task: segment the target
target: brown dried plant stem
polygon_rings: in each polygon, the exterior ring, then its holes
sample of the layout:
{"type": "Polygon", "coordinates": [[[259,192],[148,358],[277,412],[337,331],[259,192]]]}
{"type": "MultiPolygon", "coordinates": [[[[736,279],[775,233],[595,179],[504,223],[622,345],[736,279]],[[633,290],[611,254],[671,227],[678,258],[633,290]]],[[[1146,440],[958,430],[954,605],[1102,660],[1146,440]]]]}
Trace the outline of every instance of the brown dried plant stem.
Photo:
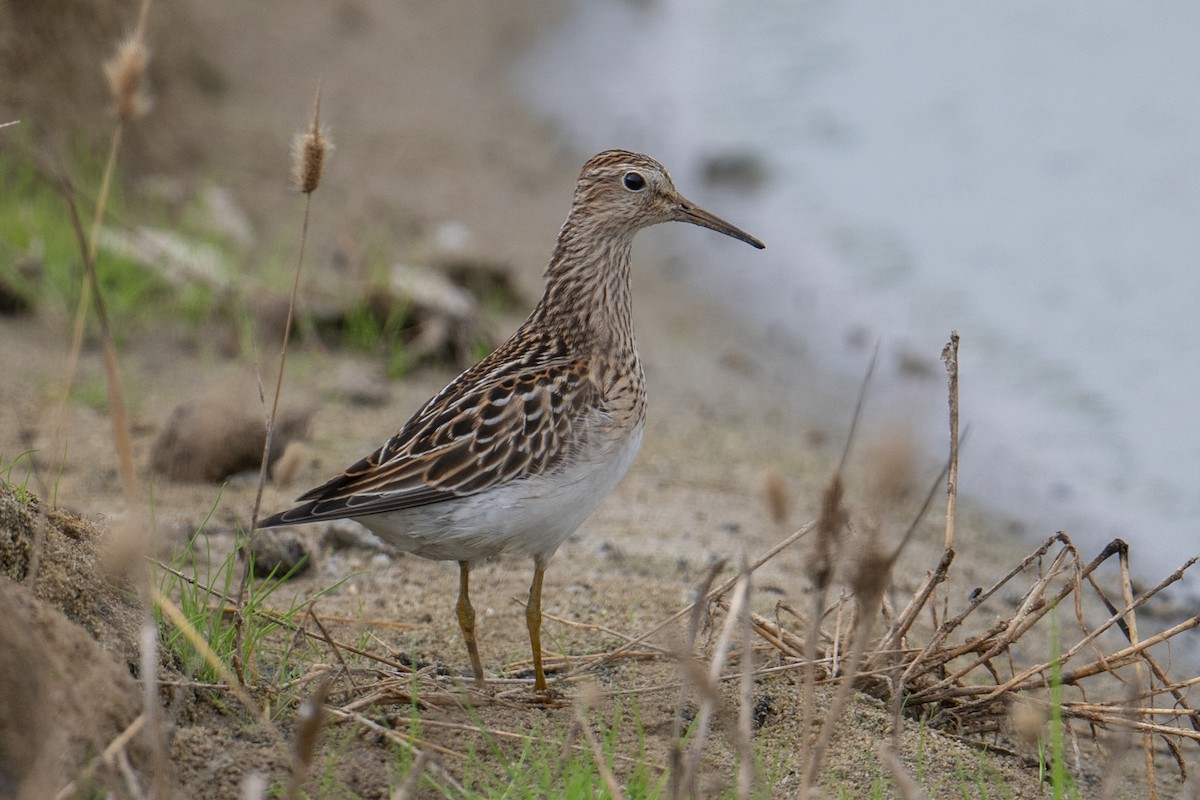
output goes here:
{"type": "Polygon", "coordinates": [[[99,286],[94,263],[93,250],[85,238],[72,186],[64,176],[61,180],[60,189],[67,203],[73,227],[84,263],[85,286],[90,286],[101,334],[107,391],[112,421],[114,444],[118,454],[120,475],[127,502],[132,510],[138,497],[132,454],[131,439],[121,388],[117,359],[107,312],[99,286]]]}
{"type": "MultiPolygon", "coordinates": [[[[695,610],[698,603],[706,602],[733,589],[740,576],[735,575],[717,587],[706,592],[704,596],[681,608],[648,630],[628,640],[613,650],[579,666],[570,673],[569,678],[591,671],[624,656],[636,646],[644,642],[695,610]]],[[[780,553],[810,533],[816,525],[816,521],[810,521],[776,544],[751,564],[749,572],[753,573],[780,553]]]]}
{"type": "MultiPolygon", "coordinates": [[[[805,570],[813,587],[809,626],[805,639],[804,656],[804,670],[801,683],[800,764],[819,764],[819,758],[810,759],[808,745],[816,701],[816,667],[818,643],[827,598],[839,560],[849,519],[844,503],[845,488],[843,475],[862,415],[868,388],[878,361],[879,346],[877,342],[860,387],[840,461],[830,482],[823,494],[820,514],[816,522],[817,538],[814,549],[805,565],[805,570]]],[[[807,797],[815,781],[815,772],[805,767],[801,773],[800,797],[807,797]]]]}
{"type": "Polygon", "coordinates": [[[949,466],[947,472],[947,512],[945,542],[944,548],[949,552],[953,547],[957,491],[959,434],[959,390],[958,351],[960,338],[957,330],[951,330],[950,338],[942,353],[942,358],[946,366],[948,386],[950,442],[949,466]]]}
{"type": "Polygon", "coordinates": [[[310,771],[325,722],[325,702],[332,684],[331,679],[327,676],[320,680],[297,712],[296,718],[297,722],[293,747],[292,772],[284,796],[285,800],[294,800],[299,797],[303,786],[310,771]]]}
{"type": "MultiPolygon", "coordinates": [[[[84,257],[86,274],[82,283],[73,326],[72,339],[67,361],[63,389],[58,403],[54,425],[52,450],[56,455],[59,450],[66,407],[81,353],[87,309],[97,291],[94,273],[94,266],[100,229],[105,215],[117,158],[125,126],[146,107],[140,97],[141,80],[145,67],[144,43],[150,0],[142,0],[136,26],[128,41],[120,48],[110,72],[110,80],[117,115],[97,197],[90,234],[81,245],[84,257]],[[116,74],[121,80],[111,80],[116,74]]],[[[128,492],[130,485],[127,479],[125,458],[118,441],[118,453],[122,461],[122,476],[128,492]]],[[[106,372],[110,367],[110,356],[106,347],[105,356],[106,372]]],[[[78,227],[77,235],[82,237],[82,228],[76,218],[72,222],[78,227]]],[[[115,426],[117,410],[113,407],[115,426]]],[[[77,210],[72,209],[73,217],[77,217],[77,210]]],[[[131,457],[128,466],[132,467],[131,457]]]]}
{"type": "MultiPolygon", "coordinates": [[[[950,337],[942,352],[942,358],[946,366],[948,387],[949,423],[950,432],[949,455],[945,472],[947,491],[947,514],[944,552],[936,568],[928,574],[924,583],[897,617],[879,645],[879,650],[890,650],[902,647],[906,635],[938,586],[948,578],[950,567],[956,556],[953,546],[957,491],[959,452],[959,378],[958,351],[960,339],[957,330],[952,330],[950,337]]],[[[897,696],[903,695],[902,684],[909,677],[906,671],[897,690],[897,696]]]]}
{"type": "Polygon", "coordinates": [[[238,608],[235,624],[234,649],[234,663],[240,679],[244,680],[240,657],[245,627],[244,612],[248,601],[247,590],[251,574],[251,558],[268,470],[286,363],[288,349],[307,242],[313,194],[319,186],[325,159],[330,145],[320,126],[321,83],[318,81],[312,122],[308,132],[298,139],[295,156],[295,177],[298,187],[305,195],[304,210],[294,277],[283,334],[279,364],[271,410],[266,421],[266,434],[258,484],[251,514],[249,533],[242,552],[243,568],[237,594],[238,608]]]}

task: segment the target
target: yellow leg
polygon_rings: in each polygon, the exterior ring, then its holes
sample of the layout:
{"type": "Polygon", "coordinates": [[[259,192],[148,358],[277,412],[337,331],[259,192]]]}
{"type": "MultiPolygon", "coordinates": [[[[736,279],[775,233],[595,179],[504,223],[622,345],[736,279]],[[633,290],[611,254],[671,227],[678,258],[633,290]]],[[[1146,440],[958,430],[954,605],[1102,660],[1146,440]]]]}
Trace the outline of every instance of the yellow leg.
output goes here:
{"type": "Polygon", "coordinates": [[[460,590],[456,610],[460,626],[468,652],[476,684],[481,688],[485,686],[483,670],[478,650],[475,632],[475,612],[469,600],[469,562],[460,560],[460,590]]]}
{"type": "Polygon", "coordinates": [[[535,677],[535,691],[543,692],[547,690],[547,684],[543,668],[542,652],[540,642],[540,629],[542,620],[541,609],[541,597],[545,566],[544,560],[539,557],[535,559],[535,571],[529,594],[527,606],[527,623],[532,649],[535,677]]]}

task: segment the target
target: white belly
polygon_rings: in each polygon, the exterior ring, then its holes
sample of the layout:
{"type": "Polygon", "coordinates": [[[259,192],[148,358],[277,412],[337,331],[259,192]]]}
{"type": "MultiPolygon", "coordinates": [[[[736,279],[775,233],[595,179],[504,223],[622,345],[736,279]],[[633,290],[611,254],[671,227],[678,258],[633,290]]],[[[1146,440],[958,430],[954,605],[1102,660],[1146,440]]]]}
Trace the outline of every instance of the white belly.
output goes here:
{"type": "Polygon", "coordinates": [[[400,550],[435,560],[477,561],[507,553],[549,558],[607,496],[624,475],[640,446],[644,429],[639,425],[630,436],[605,451],[593,453],[591,458],[576,463],[553,474],[511,483],[471,496],[401,511],[355,518],[375,534],[400,550]]]}

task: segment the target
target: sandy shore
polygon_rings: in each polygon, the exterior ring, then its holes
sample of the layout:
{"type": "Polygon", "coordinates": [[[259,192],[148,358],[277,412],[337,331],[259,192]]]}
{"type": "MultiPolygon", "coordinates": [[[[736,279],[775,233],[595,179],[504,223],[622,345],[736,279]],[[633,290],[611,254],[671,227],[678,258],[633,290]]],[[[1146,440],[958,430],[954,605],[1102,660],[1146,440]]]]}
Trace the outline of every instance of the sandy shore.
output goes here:
{"type": "MultiPolygon", "coordinates": [[[[194,182],[198,175],[230,189],[257,226],[257,245],[246,255],[246,273],[258,272],[257,260],[291,238],[300,218],[297,197],[287,189],[287,140],[307,119],[318,78],[323,82],[322,116],[338,147],[315,202],[309,261],[312,280],[344,253],[384,252],[390,260],[419,259],[440,224],[454,222],[469,231],[472,256],[509,266],[530,304],[584,157],[516,103],[505,77],[515,52],[550,30],[559,8],[547,0],[504,3],[244,2],[190,2],[183,11],[197,51],[220,76],[221,91],[209,97],[197,90],[194,118],[146,122],[169,127],[195,160],[179,178],[194,182]]],[[[649,235],[635,247],[635,320],[651,393],[650,419],[642,452],[625,480],[553,561],[545,587],[546,611],[558,617],[638,633],[686,602],[711,561],[760,554],[817,513],[822,489],[837,465],[853,404],[853,387],[834,385],[794,353],[782,352],[675,278],[665,240],[649,235]],[[791,504],[784,523],[773,520],[764,496],[767,473],[780,475],[791,504]]],[[[296,587],[311,592],[347,579],[321,602],[325,611],[412,623],[411,631],[380,634],[387,647],[456,667],[466,664],[451,611],[456,576],[452,566],[368,551],[320,552],[315,568],[296,587]]],[[[299,350],[289,363],[288,403],[318,407],[306,457],[290,486],[268,486],[263,507],[274,510],[377,445],[453,373],[423,371],[393,385],[383,407],[345,407],[337,398],[337,366],[345,354],[299,350]]],[[[218,385],[254,400],[248,363],[189,358],[175,345],[135,342],[123,358],[130,377],[137,458],[145,466],[151,444],[175,403],[218,385]]],[[[0,384],[4,453],[20,446],[20,433],[53,392],[66,337],[51,334],[62,319],[0,324],[16,348],[22,381],[0,384]]],[[[69,418],[70,460],[59,479],[59,498],[70,509],[120,522],[123,512],[105,417],[78,405],[69,418]]],[[[527,647],[520,604],[531,570],[522,562],[499,562],[479,569],[474,582],[485,664],[491,669],[522,658],[527,647]]],[[[1004,522],[968,511],[959,517],[950,599],[993,581],[1028,551],[1004,522]]],[[[872,701],[860,698],[834,744],[831,769],[856,792],[879,770],[873,755],[887,717],[872,701]]],[[[193,754],[177,761],[181,781],[196,797],[225,795],[255,762],[248,750],[239,750],[238,773],[223,783],[205,781],[228,730],[206,717],[179,735],[193,754]]],[[[154,515],[169,541],[179,542],[198,528],[214,501],[215,486],[158,483],[154,515]]],[[[807,593],[803,542],[756,574],[755,610],[771,616],[781,600],[801,608],[807,593]]],[[[922,525],[894,576],[898,590],[911,590],[941,554],[945,517],[935,509],[922,525]]],[[[885,535],[899,536],[938,467],[900,457],[893,470],[916,488],[905,501],[883,510],[885,535]]],[[[235,480],[225,489],[207,530],[227,546],[253,500],[253,481],[235,480]]],[[[772,717],[758,734],[764,741],[792,742],[796,736],[795,696],[776,684],[772,717]]],[[[948,770],[977,756],[954,738],[924,733],[927,763],[948,770]]],[[[671,682],[674,668],[666,664],[616,669],[604,688],[671,682]]],[[[580,628],[554,622],[550,635],[556,648],[588,652],[611,644],[580,628]]],[[[1037,777],[1018,763],[999,758],[998,772],[1017,796],[1037,797],[1037,777]]],[[[481,712],[488,725],[524,731],[530,710],[487,708],[481,712]]],[[[671,693],[643,697],[646,724],[668,724],[676,696],[671,693]]],[[[864,440],[852,471],[883,456],[864,440]]],[[[755,233],[754,220],[720,207],[710,209],[755,233]]],[[[363,780],[383,774],[387,753],[374,755],[363,780]]],[[[714,775],[729,767],[728,740],[713,758],[714,775]]],[[[44,447],[50,438],[45,424],[35,424],[35,442],[44,447]]],[[[905,730],[906,753],[918,749],[916,728],[905,730]]],[[[738,252],[739,268],[752,269],[755,251],[738,252]]],[[[97,381],[99,364],[87,363],[83,380],[97,381]]],[[[700,187],[680,186],[681,191],[704,204],[700,187]]],[[[438,710],[434,716],[469,722],[465,715],[438,710]]],[[[359,786],[363,796],[379,796],[380,787],[359,786]]],[[[321,531],[301,534],[316,544],[321,531]]],[[[653,154],[670,166],[670,152],[653,154]]]]}

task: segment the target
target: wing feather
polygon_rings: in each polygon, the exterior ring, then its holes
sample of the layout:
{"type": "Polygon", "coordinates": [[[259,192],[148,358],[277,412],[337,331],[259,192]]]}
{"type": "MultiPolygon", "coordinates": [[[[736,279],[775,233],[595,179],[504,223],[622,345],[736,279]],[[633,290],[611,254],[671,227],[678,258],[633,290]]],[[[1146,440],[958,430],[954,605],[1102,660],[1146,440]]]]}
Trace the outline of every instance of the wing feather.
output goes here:
{"type": "Polygon", "coordinates": [[[509,362],[486,369],[487,360],[463,375],[413,416],[403,428],[380,448],[328,482],[300,496],[298,506],[264,520],[259,527],[310,521],[385,513],[475,494],[514,481],[553,471],[571,452],[577,440],[582,436],[588,408],[597,404],[599,388],[592,381],[589,358],[556,358],[541,363],[509,362]]]}

